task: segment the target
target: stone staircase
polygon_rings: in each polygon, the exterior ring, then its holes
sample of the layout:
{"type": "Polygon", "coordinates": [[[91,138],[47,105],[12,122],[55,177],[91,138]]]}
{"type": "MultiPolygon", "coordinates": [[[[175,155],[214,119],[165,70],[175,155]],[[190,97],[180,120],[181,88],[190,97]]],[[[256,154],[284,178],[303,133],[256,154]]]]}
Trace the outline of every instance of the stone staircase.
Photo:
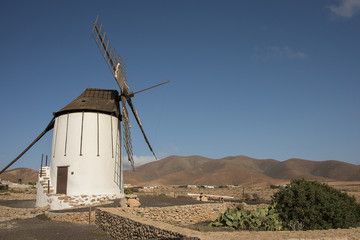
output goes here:
{"type": "Polygon", "coordinates": [[[48,166],[42,166],[41,171],[40,169],[39,179],[39,183],[41,184],[43,191],[43,193],[53,194],[54,193],[54,189],[51,183],[50,176],[50,167],[48,166]]]}

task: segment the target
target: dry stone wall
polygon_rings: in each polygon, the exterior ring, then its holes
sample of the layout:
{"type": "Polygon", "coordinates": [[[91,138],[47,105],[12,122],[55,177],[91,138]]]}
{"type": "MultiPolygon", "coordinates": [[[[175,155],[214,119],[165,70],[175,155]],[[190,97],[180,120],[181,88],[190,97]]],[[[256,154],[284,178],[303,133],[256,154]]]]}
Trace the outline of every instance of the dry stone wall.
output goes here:
{"type": "Polygon", "coordinates": [[[224,212],[227,208],[231,208],[235,207],[235,203],[210,203],[208,204],[185,205],[181,206],[160,207],[134,208],[120,208],[119,211],[125,212],[152,220],[165,222],[174,225],[179,225],[184,226],[207,221],[215,221],[219,214],[224,212]]]}
{"type": "Polygon", "coordinates": [[[135,216],[121,212],[117,211],[118,209],[103,209],[97,209],[95,213],[96,217],[95,222],[98,227],[107,232],[115,239],[191,239],[195,240],[200,238],[185,235],[173,230],[168,229],[164,224],[160,224],[156,222],[156,227],[154,222],[145,220],[135,216]]]}

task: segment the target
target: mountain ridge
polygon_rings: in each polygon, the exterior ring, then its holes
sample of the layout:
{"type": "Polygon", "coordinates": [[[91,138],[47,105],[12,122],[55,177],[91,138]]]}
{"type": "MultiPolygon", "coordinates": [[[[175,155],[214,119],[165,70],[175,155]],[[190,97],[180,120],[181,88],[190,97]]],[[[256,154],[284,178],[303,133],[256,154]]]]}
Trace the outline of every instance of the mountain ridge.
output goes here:
{"type": "Polygon", "coordinates": [[[124,171],[124,179],[125,183],[140,185],[185,185],[189,184],[204,185],[261,185],[280,184],[285,181],[295,178],[304,178],[312,180],[341,181],[360,181],[360,166],[336,160],[318,161],[307,160],[298,158],[292,158],[284,161],[280,161],[273,159],[256,159],[242,155],[236,156],[230,156],[218,159],[212,159],[196,155],[194,156],[170,156],[161,160],[145,164],[135,168],[135,172],[128,170],[124,171]]]}
{"type": "MultiPolygon", "coordinates": [[[[135,172],[128,170],[124,170],[124,179],[125,183],[136,185],[186,185],[190,184],[201,185],[261,185],[282,184],[293,178],[305,178],[310,180],[333,181],[360,181],[360,166],[353,164],[335,160],[317,161],[308,160],[297,158],[292,158],[284,161],[280,161],[273,159],[258,159],[240,155],[214,159],[195,155],[191,156],[170,156],[164,159],[144,164],[135,168],[135,172]]],[[[0,179],[16,182],[21,178],[23,183],[36,182],[38,175],[38,171],[32,169],[22,168],[15,168],[7,171],[0,175],[0,179]]]]}
{"type": "Polygon", "coordinates": [[[15,183],[17,183],[20,181],[24,184],[26,184],[30,182],[32,183],[37,182],[39,172],[33,169],[25,168],[15,168],[6,171],[0,175],[0,179],[8,181],[15,183]]]}

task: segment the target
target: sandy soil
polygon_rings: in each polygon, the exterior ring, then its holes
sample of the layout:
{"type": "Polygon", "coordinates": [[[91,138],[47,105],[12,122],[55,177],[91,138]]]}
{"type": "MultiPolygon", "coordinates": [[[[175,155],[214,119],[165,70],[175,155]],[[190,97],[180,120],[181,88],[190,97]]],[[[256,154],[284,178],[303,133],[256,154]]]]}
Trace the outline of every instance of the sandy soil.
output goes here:
{"type": "Polygon", "coordinates": [[[97,228],[97,226],[93,224],[82,224],[66,222],[52,221],[44,220],[37,218],[30,218],[28,219],[23,219],[0,223],[0,239],[13,240],[25,239],[30,240],[39,240],[43,239],[62,240],[68,239],[87,240],[109,240],[113,239],[111,236],[97,228]]]}

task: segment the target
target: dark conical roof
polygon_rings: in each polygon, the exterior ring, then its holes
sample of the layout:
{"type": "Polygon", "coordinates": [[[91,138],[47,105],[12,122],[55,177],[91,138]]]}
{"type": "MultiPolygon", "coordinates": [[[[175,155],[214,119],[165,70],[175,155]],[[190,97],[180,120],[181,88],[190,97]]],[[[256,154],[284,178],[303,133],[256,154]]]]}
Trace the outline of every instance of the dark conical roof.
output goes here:
{"type": "Polygon", "coordinates": [[[120,113],[118,97],[118,91],[114,90],[97,89],[87,88],[82,94],[61,110],[53,114],[57,117],[61,115],[73,112],[98,112],[105,113],[119,117],[120,113]]]}

